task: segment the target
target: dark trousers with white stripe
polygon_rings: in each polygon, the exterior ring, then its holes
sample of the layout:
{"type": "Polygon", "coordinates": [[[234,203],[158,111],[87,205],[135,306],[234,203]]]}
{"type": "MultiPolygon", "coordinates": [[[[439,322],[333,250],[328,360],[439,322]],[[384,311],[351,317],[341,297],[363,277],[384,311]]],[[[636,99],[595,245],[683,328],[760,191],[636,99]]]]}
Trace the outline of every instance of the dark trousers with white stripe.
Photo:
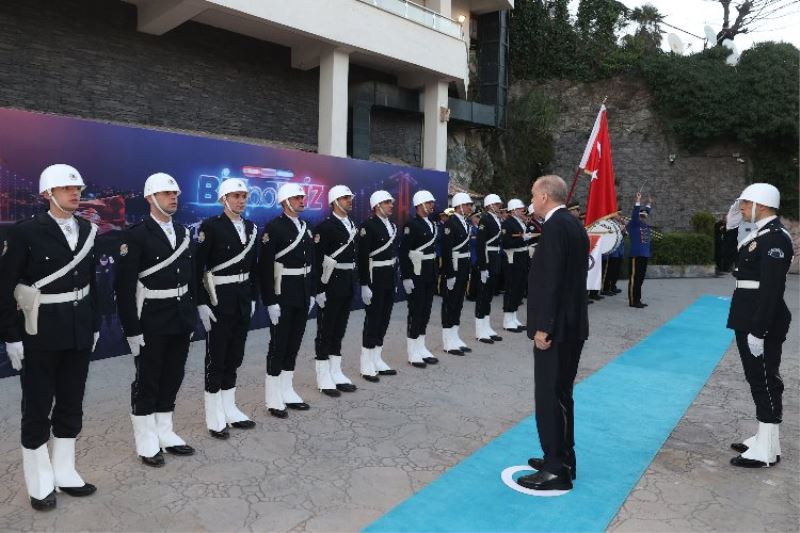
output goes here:
{"type": "Polygon", "coordinates": [[[317,309],[317,334],[315,340],[315,348],[316,360],[328,360],[330,355],[341,355],[342,340],[346,331],[350,314],[351,298],[335,297],[327,300],[323,309],[317,309]]]}
{"type": "Polygon", "coordinates": [[[136,370],[135,379],[131,387],[131,396],[132,414],[136,416],[144,416],[149,414],[174,411],[176,398],[183,380],[190,341],[190,332],[177,334],[157,335],[144,334],[145,345],[141,347],[140,354],[134,358],[136,370]]]}
{"type": "Polygon", "coordinates": [[[628,296],[630,305],[641,303],[641,293],[642,287],[645,277],[648,261],[648,257],[629,257],[629,277],[628,296]]]}
{"type": "Polygon", "coordinates": [[[212,327],[206,338],[205,373],[205,391],[211,393],[236,387],[237,371],[243,361],[245,346],[250,323],[250,315],[241,316],[237,314],[228,315],[216,313],[216,322],[212,322],[212,327]]]}
{"type": "Polygon", "coordinates": [[[743,331],[736,331],[735,336],[746,379],[749,385],[756,408],[757,421],[765,423],[780,423],[782,419],[782,397],[784,386],[779,370],[781,360],[783,340],[775,338],[765,338],[763,355],[758,357],[752,355],[747,340],[748,333],[743,331]]]}

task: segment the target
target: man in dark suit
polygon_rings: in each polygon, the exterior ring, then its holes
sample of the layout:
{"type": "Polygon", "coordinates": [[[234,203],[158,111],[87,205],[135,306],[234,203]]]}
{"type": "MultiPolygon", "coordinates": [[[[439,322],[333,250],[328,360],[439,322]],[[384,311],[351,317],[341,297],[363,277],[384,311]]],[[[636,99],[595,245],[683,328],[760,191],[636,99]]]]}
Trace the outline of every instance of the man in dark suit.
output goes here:
{"type": "Polygon", "coordinates": [[[587,234],[580,221],[569,213],[564,204],[567,194],[566,184],[559,176],[547,175],[537,179],[532,188],[532,199],[535,211],[545,217],[542,232],[529,272],[527,329],[529,338],[534,341],[535,397],[537,428],[544,457],[530,459],[529,463],[538,473],[521,477],[518,482],[521,486],[550,495],[555,491],[569,491],[576,473],[576,459],[574,449],[574,409],[572,392],[581,352],[588,335],[588,317],[585,287],[589,258],[589,242],[587,234]]]}

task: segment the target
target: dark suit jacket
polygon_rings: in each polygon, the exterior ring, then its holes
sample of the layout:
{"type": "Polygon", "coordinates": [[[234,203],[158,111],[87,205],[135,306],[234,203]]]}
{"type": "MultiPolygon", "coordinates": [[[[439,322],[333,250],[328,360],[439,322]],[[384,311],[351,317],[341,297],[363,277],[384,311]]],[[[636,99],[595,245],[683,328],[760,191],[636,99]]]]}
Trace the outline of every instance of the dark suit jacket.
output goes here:
{"type": "Polygon", "coordinates": [[[269,306],[277,303],[282,307],[304,308],[308,309],[310,297],[314,295],[314,278],[313,265],[314,261],[313,238],[310,230],[307,224],[301,240],[297,246],[277,260],[275,256],[293,243],[298,235],[298,228],[285,213],[267,223],[262,236],[258,266],[260,273],[260,288],[264,305],[269,306]],[[276,261],[281,263],[287,269],[312,267],[312,271],[305,275],[283,275],[281,282],[281,295],[275,294],[274,270],[276,261]]]}
{"type": "MultiPolygon", "coordinates": [[[[353,295],[353,288],[356,281],[356,270],[334,269],[327,284],[322,283],[322,270],[323,260],[326,255],[330,256],[348,242],[350,234],[344,224],[332,213],[314,228],[314,237],[315,281],[317,294],[325,292],[328,298],[350,299],[353,295]]],[[[346,248],[334,259],[339,263],[356,263],[356,238],[354,238],[346,248]]]]}
{"type": "Polygon", "coordinates": [[[584,340],[589,337],[586,283],[589,259],[589,240],[586,231],[578,220],[565,209],[558,209],[544,225],[536,252],[532,260],[528,278],[528,310],[527,329],[529,338],[533,339],[536,331],[543,331],[548,333],[553,341],[561,342],[570,337],[584,340]]]}

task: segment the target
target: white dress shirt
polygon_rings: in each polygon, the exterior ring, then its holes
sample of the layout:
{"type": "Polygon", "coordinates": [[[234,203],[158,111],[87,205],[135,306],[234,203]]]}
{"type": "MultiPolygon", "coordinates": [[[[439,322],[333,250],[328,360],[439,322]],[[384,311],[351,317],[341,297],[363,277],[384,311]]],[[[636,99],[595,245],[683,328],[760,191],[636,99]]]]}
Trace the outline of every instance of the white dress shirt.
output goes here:
{"type": "Polygon", "coordinates": [[[71,250],[74,251],[76,248],[78,240],[78,225],[73,215],[65,219],[60,218],[53,215],[49,210],[48,213],[51,217],[59,226],[66,239],[71,250]]]}

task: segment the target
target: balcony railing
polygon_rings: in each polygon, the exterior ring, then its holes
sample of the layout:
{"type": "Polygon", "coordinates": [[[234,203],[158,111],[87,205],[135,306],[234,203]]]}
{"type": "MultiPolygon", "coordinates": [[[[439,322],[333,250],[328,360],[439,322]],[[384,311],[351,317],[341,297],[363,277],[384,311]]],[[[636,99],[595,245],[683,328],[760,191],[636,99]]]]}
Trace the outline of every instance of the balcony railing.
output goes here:
{"type": "Polygon", "coordinates": [[[389,12],[424,26],[459,39],[463,39],[463,29],[460,23],[438,13],[425,7],[406,0],[358,0],[374,6],[385,11],[389,12]]]}

